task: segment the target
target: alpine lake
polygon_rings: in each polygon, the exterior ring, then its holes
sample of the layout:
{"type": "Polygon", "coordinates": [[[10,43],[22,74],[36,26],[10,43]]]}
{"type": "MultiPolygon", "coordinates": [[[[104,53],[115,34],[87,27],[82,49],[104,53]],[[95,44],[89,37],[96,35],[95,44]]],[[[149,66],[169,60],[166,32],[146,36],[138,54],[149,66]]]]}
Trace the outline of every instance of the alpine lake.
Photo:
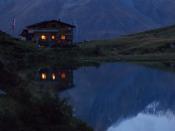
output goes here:
{"type": "Polygon", "coordinates": [[[158,63],[160,62],[135,63],[119,62],[117,63],[107,63],[96,66],[84,66],[80,67],[70,66],[63,67],[59,66],[52,66],[48,65],[40,67],[24,68],[20,69],[17,74],[2,70],[0,77],[1,78],[0,83],[0,120],[2,129],[8,129],[4,127],[9,126],[10,129],[16,128],[17,124],[21,130],[32,130],[32,128],[52,131],[57,124],[58,121],[62,121],[67,119],[64,114],[70,114],[84,122],[95,131],[137,131],[135,130],[144,131],[174,131],[175,127],[175,64],[170,62],[158,63]],[[60,113],[58,110],[59,107],[63,107],[64,112],[60,113]],[[70,106],[69,110],[65,107],[70,106]]]}

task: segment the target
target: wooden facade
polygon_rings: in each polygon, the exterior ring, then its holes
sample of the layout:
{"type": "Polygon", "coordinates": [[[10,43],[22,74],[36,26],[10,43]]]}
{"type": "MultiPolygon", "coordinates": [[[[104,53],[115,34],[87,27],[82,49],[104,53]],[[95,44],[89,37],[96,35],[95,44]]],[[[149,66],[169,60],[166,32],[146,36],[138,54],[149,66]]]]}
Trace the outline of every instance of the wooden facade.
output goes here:
{"type": "Polygon", "coordinates": [[[72,25],[59,21],[55,20],[50,20],[52,21],[47,21],[43,22],[28,26],[24,29],[20,35],[23,40],[32,41],[38,44],[39,48],[41,46],[49,47],[62,46],[70,45],[73,44],[73,30],[75,27],[76,26],[72,25]]]}

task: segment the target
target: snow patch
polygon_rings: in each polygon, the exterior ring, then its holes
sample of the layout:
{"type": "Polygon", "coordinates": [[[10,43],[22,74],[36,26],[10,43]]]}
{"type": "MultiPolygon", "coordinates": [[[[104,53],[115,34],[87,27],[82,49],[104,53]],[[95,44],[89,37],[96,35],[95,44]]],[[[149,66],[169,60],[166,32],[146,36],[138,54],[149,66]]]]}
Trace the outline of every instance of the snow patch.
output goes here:
{"type": "Polygon", "coordinates": [[[107,131],[174,131],[175,127],[175,117],[172,112],[168,112],[163,115],[159,115],[145,114],[141,113],[139,114],[135,117],[127,120],[123,122],[118,125],[119,124],[116,124],[110,127],[107,131]]]}

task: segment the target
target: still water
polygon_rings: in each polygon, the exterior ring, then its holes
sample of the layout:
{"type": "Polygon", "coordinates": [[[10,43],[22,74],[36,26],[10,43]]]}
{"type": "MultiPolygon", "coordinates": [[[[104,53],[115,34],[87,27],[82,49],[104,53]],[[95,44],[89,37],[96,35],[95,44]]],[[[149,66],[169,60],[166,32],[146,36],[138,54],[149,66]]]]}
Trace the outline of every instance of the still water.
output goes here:
{"type": "Polygon", "coordinates": [[[107,64],[103,65],[98,68],[94,67],[84,67],[74,71],[73,77],[74,79],[74,87],[70,89],[65,91],[61,94],[63,98],[67,98],[70,103],[74,109],[74,112],[77,117],[86,122],[96,130],[94,131],[161,131],[174,131],[175,129],[175,73],[161,70],[154,68],[145,67],[140,65],[128,64],[107,64]]]}
{"type": "MultiPolygon", "coordinates": [[[[172,71],[174,65],[166,64],[170,70],[161,70],[155,67],[153,68],[147,66],[123,63],[116,63],[114,64],[105,64],[98,67],[83,67],[79,68],[61,67],[46,67],[27,69],[22,70],[17,74],[21,77],[19,78],[15,75],[1,72],[0,77],[0,127],[4,126],[4,129],[20,129],[32,131],[39,130],[44,131],[62,129],[59,131],[62,131],[63,127],[57,127],[66,123],[62,122],[67,120],[71,117],[61,117],[68,113],[69,115],[69,110],[65,111],[59,108],[60,99],[66,99],[68,103],[72,106],[74,115],[92,127],[96,131],[175,131],[175,72],[172,71]]],[[[64,130],[71,130],[64,127],[64,130]]],[[[76,129],[72,131],[77,131],[76,129]]]]}

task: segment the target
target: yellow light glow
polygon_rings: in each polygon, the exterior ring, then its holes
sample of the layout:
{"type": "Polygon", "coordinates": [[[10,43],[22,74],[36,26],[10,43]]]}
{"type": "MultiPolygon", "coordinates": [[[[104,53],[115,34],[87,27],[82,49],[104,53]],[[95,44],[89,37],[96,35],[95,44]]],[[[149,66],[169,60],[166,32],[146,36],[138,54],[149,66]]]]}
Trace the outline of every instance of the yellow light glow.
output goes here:
{"type": "Polygon", "coordinates": [[[55,80],[56,78],[56,76],[53,72],[52,74],[52,80],[55,80]]]}
{"type": "Polygon", "coordinates": [[[46,40],[46,35],[41,35],[41,39],[44,40],[46,40]]]}
{"type": "Polygon", "coordinates": [[[51,38],[53,40],[55,40],[55,35],[52,35],[51,38]]]}
{"type": "Polygon", "coordinates": [[[65,40],[66,38],[66,36],[65,35],[61,35],[61,40],[65,40]]]}
{"type": "Polygon", "coordinates": [[[65,79],[66,78],[66,74],[64,73],[65,72],[61,73],[61,79],[65,79]]]}
{"type": "Polygon", "coordinates": [[[46,73],[42,73],[41,75],[41,79],[44,80],[48,79],[47,78],[47,77],[46,73]]]}

